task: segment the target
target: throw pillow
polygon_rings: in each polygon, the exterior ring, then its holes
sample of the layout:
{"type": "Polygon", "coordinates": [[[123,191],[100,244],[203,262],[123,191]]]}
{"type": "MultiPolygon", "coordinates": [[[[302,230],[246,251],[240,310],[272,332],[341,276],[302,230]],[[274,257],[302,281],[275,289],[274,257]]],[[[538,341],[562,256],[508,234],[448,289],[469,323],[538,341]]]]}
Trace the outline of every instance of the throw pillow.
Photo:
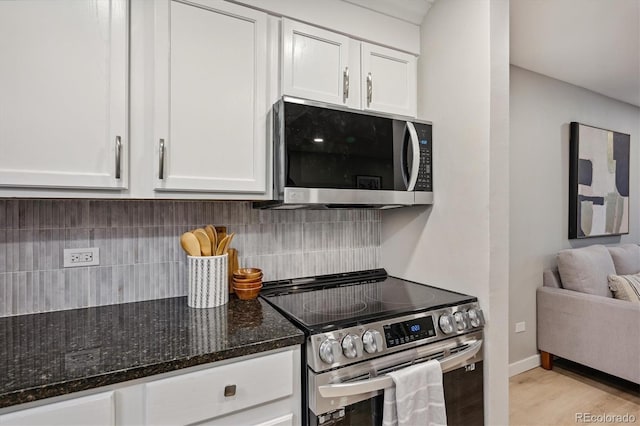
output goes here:
{"type": "Polygon", "coordinates": [[[631,275],[640,273],[640,246],[633,244],[624,244],[619,246],[607,247],[610,253],[615,266],[617,275],[631,275]]]}
{"type": "Polygon", "coordinates": [[[616,274],[616,270],[609,252],[605,246],[601,245],[593,245],[584,248],[570,249],[560,251],[557,256],[558,268],[563,287],[570,290],[607,297],[611,297],[612,295],[607,285],[607,276],[616,274]]]}
{"type": "Polygon", "coordinates": [[[636,274],[634,275],[611,275],[608,277],[609,287],[616,299],[625,300],[633,302],[640,303],[640,274],[636,274]]]}

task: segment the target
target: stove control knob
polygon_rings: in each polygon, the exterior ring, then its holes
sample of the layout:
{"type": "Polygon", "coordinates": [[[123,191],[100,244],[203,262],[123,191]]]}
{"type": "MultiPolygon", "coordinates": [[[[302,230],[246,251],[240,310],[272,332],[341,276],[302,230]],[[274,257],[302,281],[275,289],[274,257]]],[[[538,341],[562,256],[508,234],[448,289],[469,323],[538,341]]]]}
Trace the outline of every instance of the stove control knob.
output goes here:
{"type": "Polygon", "coordinates": [[[367,330],[364,334],[362,338],[364,349],[368,353],[372,353],[381,352],[383,349],[383,345],[381,333],[375,330],[367,330]]]}
{"type": "Polygon", "coordinates": [[[328,338],[322,342],[319,349],[319,353],[320,359],[324,362],[328,364],[333,364],[337,359],[340,355],[341,351],[339,342],[332,338],[328,338]]]}
{"type": "Polygon", "coordinates": [[[458,311],[454,313],[454,318],[457,328],[458,331],[462,331],[468,328],[469,328],[469,323],[468,316],[465,312],[461,311],[458,311]]]}
{"type": "Polygon", "coordinates": [[[452,314],[444,314],[440,316],[439,321],[439,326],[443,333],[446,335],[453,333],[455,330],[455,322],[452,314]]]}
{"type": "Polygon", "coordinates": [[[474,328],[479,327],[484,325],[484,318],[482,310],[478,308],[472,308],[467,311],[467,312],[469,319],[470,325],[474,328]]]}
{"type": "Polygon", "coordinates": [[[349,334],[343,338],[342,343],[343,352],[346,357],[351,359],[362,356],[363,350],[363,346],[362,341],[358,335],[349,334]]]}

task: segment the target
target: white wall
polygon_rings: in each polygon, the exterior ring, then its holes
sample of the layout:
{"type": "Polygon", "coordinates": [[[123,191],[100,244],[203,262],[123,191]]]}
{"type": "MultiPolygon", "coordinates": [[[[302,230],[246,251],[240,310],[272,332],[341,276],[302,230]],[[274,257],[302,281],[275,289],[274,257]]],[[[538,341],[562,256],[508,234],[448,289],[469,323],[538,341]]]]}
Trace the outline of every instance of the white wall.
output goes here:
{"type": "Polygon", "coordinates": [[[382,264],[394,275],[477,296],[487,318],[485,356],[485,420],[487,424],[508,424],[507,340],[508,294],[508,95],[508,1],[484,1],[440,0],[429,10],[421,29],[421,53],[418,72],[419,92],[418,104],[419,116],[434,122],[434,178],[435,204],[428,208],[409,208],[383,212],[382,264]]]}
{"type": "Polygon", "coordinates": [[[542,270],[556,266],[555,255],[560,249],[596,244],[614,244],[622,242],[640,242],[639,186],[640,152],[640,108],[608,98],[590,91],[516,67],[511,67],[510,98],[511,156],[510,233],[510,364],[537,357],[535,296],[536,288],[542,285],[542,270]],[[631,134],[631,163],[630,234],[620,237],[593,238],[584,240],[568,240],[568,199],[569,125],[573,121],[631,134]],[[514,333],[515,322],[526,321],[526,332],[514,333]]]}

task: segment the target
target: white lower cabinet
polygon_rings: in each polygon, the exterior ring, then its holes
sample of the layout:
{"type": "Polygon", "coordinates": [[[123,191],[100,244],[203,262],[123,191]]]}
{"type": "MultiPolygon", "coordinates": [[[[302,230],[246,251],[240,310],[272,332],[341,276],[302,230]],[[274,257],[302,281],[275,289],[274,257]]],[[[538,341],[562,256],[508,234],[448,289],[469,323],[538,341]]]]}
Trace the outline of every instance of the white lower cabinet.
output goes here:
{"type": "Polygon", "coordinates": [[[56,398],[56,402],[38,401],[23,409],[19,406],[0,409],[0,425],[30,426],[73,425],[83,426],[184,425],[194,424],[216,426],[240,425],[271,426],[293,426],[301,423],[300,346],[295,346],[268,352],[187,369],[186,374],[178,371],[124,383],[87,392],[100,392],[85,396],[68,395],[67,399],[56,398]]]}
{"type": "Polygon", "coordinates": [[[64,426],[115,425],[115,414],[114,391],[98,394],[40,406],[11,413],[0,416],[0,425],[29,426],[64,426]]]}
{"type": "Polygon", "coordinates": [[[284,416],[283,416],[264,422],[262,422],[255,426],[293,426],[293,414],[289,414],[284,416]]]}
{"type": "MultiPolygon", "coordinates": [[[[146,384],[145,397],[146,425],[170,425],[199,423],[273,401],[292,396],[294,391],[293,352],[289,351],[222,366],[156,381],[146,384]]],[[[260,418],[254,418],[255,424],[263,424],[260,418]]],[[[249,424],[253,420],[245,418],[245,424],[249,424]]],[[[213,422],[211,424],[225,424],[213,422]]]]}

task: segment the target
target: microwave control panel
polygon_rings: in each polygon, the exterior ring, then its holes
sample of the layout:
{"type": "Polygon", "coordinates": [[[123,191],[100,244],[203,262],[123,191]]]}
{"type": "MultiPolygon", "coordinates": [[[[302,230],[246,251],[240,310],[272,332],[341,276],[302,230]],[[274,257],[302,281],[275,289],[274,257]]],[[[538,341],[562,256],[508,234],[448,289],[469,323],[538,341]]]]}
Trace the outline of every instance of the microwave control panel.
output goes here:
{"type": "Polygon", "coordinates": [[[427,124],[414,123],[418,138],[420,153],[420,160],[418,176],[415,188],[416,191],[433,192],[432,167],[432,126],[427,124]]]}

